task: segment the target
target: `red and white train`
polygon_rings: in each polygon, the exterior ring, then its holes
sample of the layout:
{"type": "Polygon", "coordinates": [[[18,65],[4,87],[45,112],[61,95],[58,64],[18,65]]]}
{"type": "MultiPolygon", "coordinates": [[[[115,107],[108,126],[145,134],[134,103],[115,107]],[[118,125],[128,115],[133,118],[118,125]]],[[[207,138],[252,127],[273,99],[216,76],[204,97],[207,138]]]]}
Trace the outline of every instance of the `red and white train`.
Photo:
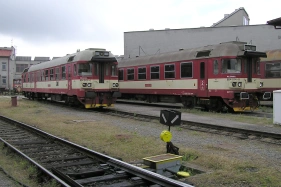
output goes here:
{"type": "Polygon", "coordinates": [[[270,100],[273,100],[273,91],[276,90],[280,90],[281,88],[281,49],[276,49],[278,50],[272,50],[265,52],[267,53],[267,57],[265,58],[261,58],[261,75],[262,81],[264,85],[262,90],[266,93],[269,93],[271,97],[270,96],[270,100]]]}
{"type": "Polygon", "coordinates": [[[215,111],[220,111],[226,107],[231,111],[242,111],[253,110],[259,106],[259,98],[266,97],[267,93],[261,92],[263,84],[260,78],[260,57],[266,57],[266,53],[256,51],[256,46],[247,44],[243,42],[227,42],[216,45],[212,45],[191,49],[181,50],[176,52],[164,53],[162,54],[121,60],[118,65],[119,69],[119,82],[122,98],[131,99],[145,100],[149,102],[167,102],[172,103],[181,102],[186,108],[192,108],[196,105],[215,111]]]}
{"type": "Polygon", "coordinates": [[[45,99],[50,98],[54,101],[64,101],[67,103],[74,105],[83,104],[85,108],[90,108],[109,107],[113,106],[118,96],[120,96],[117,71],[117,60],[111,52],[104,49],[91,48],[89,49],[65,56],[60,58],[34,65],[29,68],[25,69],[22,75],[22,92],[25,97],[32,98],[45,99]]]}

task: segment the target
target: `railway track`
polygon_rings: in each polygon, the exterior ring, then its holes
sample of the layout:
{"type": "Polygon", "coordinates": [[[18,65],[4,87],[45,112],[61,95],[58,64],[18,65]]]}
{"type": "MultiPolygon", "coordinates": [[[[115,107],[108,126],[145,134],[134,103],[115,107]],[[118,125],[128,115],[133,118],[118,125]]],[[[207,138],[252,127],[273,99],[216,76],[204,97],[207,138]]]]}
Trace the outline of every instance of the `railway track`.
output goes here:
{"type": "MultiPolygon", "coordinates": [[[[94,151],[52,135],[28,125],[0,115],[0,140],[7,146],[28,160],[38,168],[43,173],[46,178],[54,179],[62,186],[73,186],[77,187],[86,186],[154,186],[185,186],[189,187],[190,185],[165,176],[160,175],[148,170],[142,169],[106,155],[94,151]]],[[[169,176],[174,176],[171,172],[169,176]]]]}
{"type": "MultiPolygon", "coordinates": [[[[263,142],[266,142],[281,145],[281,134],[280,134],[273,132],[267,132],[255,130],[244,129],[240,128],[217,125],[198,122],[183,120],[181,120],[181,125],[178,127],[185,129],[210,133],[223,135],[236,137],[242,139],[254,139],[259,140],[263,142]]],[[[111,109],[107,109],[107,114],[112,115],[125,117],[143,121],[148,121],[155,120],[159,121],[159,116],[148,115],[123,111],[111,109]]]]}
{"type": "MultiPolygon", "coordinates": [[[[255,139],[264,142],[281,145],[281,135],[277,133],[271,132],[263,132],[256,130],[250,130],[230,127],[210,124],[191,121],[181,120],[181,128],[197,131],[200,131],[210,133],[223,135],[236,137],[242,139],[255,139]]],[[[132,118],[136,120],[144,121],[148,121],[155,120],[159,121],[159,116],[147,115],[131,112],[117,110],[113,109],[91,110],[93,112],[123,117],[132,118]]],[[[173,105],[164,104],[158,105],[160,104],[149,104],[141,102],[140,101],[140,105],[149,106],[170,108],[175,109],[182,108],[178,106],[178,108],[173,105]]],[[[261,116],[259,117],[265,117],[272,118],[272,114],[267,116],[266,113],[251,113],[249,114],[255,117],[261,116]]],[[[132,102],[126,101],[119,101],[119,103],[132,104],[132,102]]],[[[62,103],[55,102],[54,104],[62,105],[62,103]]],[[[78,109],[88,111],[90,110],[84,109],[78,109]]],[[[240,113],[237,115],[241,115],[240,113]]]]}

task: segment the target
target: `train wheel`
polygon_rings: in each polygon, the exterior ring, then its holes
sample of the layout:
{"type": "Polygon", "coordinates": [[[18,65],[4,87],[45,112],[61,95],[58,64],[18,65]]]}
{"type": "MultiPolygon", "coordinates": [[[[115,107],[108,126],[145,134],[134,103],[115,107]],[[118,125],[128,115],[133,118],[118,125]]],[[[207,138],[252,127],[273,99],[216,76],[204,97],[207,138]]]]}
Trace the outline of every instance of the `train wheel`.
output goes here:
{"type": "Polygon", "coordinates": [[[182,102],[182,103],[185,109],[186,108],[190,109],[194,108],[194,98],[192,97],[189,97],[185,98],[182,102]]]}
{"type": "Polygon", "coordinates": [[[213,99],[215,100],[211,100],[210,108],[208,108],[212,111],[217,112],[221,112],[223,107],[223,104],[221,100],[219,99],[213,99]]]}

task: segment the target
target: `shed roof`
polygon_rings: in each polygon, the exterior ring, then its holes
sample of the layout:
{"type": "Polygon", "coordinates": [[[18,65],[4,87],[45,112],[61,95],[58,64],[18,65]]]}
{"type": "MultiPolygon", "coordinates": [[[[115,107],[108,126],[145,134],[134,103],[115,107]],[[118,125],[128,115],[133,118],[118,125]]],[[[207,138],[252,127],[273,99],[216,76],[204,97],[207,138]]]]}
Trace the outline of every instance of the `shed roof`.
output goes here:
{"type": "Polygon", "coordinates": [[[6,49],[0,48],[0,57],[10,57],[12,54],[12,50],[10,49],[6,49]]]}
{"type": "Polygon", "coordinates": [[[222,22],[235,14],[241,10],[246,11],[244,12],[248,15],[246,16],[249,16],[245,9],[243,8],[245,7],[239,7],[241,8],[237,9],[233,12],[229,14],[222,19],[212,25],[211,27],[215,27],[216,26],[222,22]]]}
{"type": "Polygon", "coordinates": [[[36,57],[35,56],[34,61],[49,61],[50,59],[50,57],[36,57]]]}
{"type": "Polygon", "coordinates": [[[31,56],[16,56],[16,61],[31,61],[31,56]]]}
{"type": "Polygon", "coordinates": [[[278,18],[271,20],[267,21],[267,24],[275,26],[276,29],[279,28],[277,29],[281,29],[281,17],[279,18],[278,18]]]}

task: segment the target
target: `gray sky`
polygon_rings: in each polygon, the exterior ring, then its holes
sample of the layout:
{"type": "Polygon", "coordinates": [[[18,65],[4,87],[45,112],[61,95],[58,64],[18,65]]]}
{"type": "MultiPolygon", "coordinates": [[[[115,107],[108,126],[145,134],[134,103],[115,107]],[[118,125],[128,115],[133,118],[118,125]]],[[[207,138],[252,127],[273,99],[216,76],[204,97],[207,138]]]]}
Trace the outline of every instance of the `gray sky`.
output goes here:
{"type": "Polygon", "coordinates": [[[67,54],[76,52],[77,48],[83,50],[87,48],[105,48],[111,51],[116,55],[122,55],[124,52],[124,32],[149,30],[151,28],[157,30],[161,30],[167,28],[173,29],[186,28],[194,28],[203,26],[208,27],[222,19],[225,14],[229,14],[240,7],[244,7],[250,18],[250,25],[263,24],[270,20],[281,17],[280,12],[280,0],[269,0],[265,1],[253,0],[198,0],[194,1],[190,0],[7,0],[0,0],[0,47],[9,47],[12,45],[16,47],[16,52],[18,56],[47,56],[51,57],[58,56],[63,56],[67,54]]]}

